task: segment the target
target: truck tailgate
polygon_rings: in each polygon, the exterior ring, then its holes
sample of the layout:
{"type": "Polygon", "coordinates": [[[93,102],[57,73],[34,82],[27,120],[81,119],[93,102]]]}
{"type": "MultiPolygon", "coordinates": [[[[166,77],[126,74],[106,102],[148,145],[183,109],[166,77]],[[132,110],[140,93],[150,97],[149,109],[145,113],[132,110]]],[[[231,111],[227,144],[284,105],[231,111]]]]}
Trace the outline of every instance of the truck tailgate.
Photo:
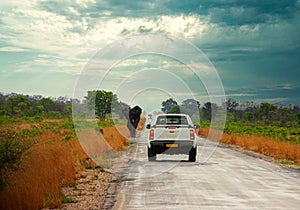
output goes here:
{"type": "Polygon", "coordinates": [[[154,139],[157,140],[190,140],[190,132],[188,126],[171,126],[168,125],[164,126],[157,126],[155,130],[155,135],[154,139]]]}

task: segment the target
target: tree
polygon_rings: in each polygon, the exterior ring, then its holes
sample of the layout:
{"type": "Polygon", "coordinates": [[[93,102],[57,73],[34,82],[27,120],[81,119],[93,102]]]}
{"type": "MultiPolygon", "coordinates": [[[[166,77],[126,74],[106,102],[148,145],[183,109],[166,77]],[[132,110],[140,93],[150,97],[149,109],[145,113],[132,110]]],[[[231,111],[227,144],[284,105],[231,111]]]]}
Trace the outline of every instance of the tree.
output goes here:
{"type": "Polygon", "coordinates": [[[201,111],[201,117],[202,119],[211,121],[215,116],[218,109],[218,105],[214,103],[208,102],[206,102],[202,108],[201,111]]]}
{"type": "Polygon", "coordinates": [[[165,112],[163,113],[168,113],[173,106],[178,105],[176,101],[171,98],[167,99],[167,100],[162,102],[162,106],[161,111],[165,112]]]}
{"type": "Polygon", "coordinates": [[[26,110],[28,109],[29,105],[29,100],[26,96],[20,95],[13,95],[6,99],[6,100],[3,105],[5,112],[9,115],[15,116],[16,115],[24,115],[26,110]]]}
{"type": "Polygon", "coordinates": [[[245,120],[249,121],[253,121],[254,117],[252,112],[244,112],[244,116],[245,120]]]}
{"type": "Polygon", "coordinates": [[[111,113],[112,109],[112,102],[113,100],[117,100],[117,98],[113,93],[109,91],[99,90],[97,90],[92,91],[88,91],[88,95],[85,97],[87,101],[87,105],[90,111],[91,110],[95,110],[95,114],[101,119],[105,119],[107,114],[111,113]]]}
{"type": "Polygon", "coordinates": [[[125,103],[121,101],[119,101],[113,100],[112,107],[112,111],[116,114],[122,119],[126,118],[125,117],[123,113],[123,110],[129,110],[129,105],[128,105],[125,103]]]}
{"type": "Polygon", "coordinates": [[[0,115],[1,115],[5,114],[4,107],[3,108],[5,100],[5,95],[0,92],[0,115]]]}
{"type": "Polygon", "coordinates": [[[191,116],[197,113],[198,114],[199,114],[199,110],[200,104],[199,102],[193,99],[187,99],[183,101],[181,107],[181,112],[189,115],[190,116],[191,116]]]}
{"type": "Polygon", "coordinates": [[[171,107],[172,108],[168,110],[167,113],[170,114],[180,114],[180,106],[178,105],[174,105],[171,107]]]}
{"type": "Polygon", "coordinates": [[[275,105],[267,103],[261,103],[261,104],[258,109],[258,113],[259,119],[264,120],[271,120],[273,114],[276,114],[277,107],[275,105]]]}
{"type": "Polygon", "coordinates": [[[235,111],[236,107],[240,104],[234,99],[229,98],[226,102],[226,105],[227,111],[231,112],[235,111]]]}
{"type": "Polygon", "coordinates": [[[43,98],[40,100],[39,100],[38,104],[42,106],[43,106],[45,112],[54,111],[54,107],[55,103],[52,99],[48,97],[49,98],[43,98]]]}
{"type": "Polygon", "coordinates": [[[1,109],[5,101],[5,95],[0,92],[0,109],[1,109]]]}
{"type": "Polygon", "coordinates": [[[299,125],[300,123],[300,113],[297,113],[296,115],[296,119],[299,125]]]}

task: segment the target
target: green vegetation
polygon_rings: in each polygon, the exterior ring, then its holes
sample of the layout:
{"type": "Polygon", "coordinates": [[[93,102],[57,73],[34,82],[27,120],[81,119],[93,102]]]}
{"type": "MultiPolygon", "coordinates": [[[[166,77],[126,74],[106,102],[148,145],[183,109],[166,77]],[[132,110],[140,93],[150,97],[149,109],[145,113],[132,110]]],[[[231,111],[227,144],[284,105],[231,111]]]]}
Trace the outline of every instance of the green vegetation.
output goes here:
{"type": "Polygon", "coordinates": [[[232,122],[231,123],[227,123],[225,127],[224,132],[228,133],[239,134],[253,135],[271,137],[278,140],[284,141],[288,141],[292,143],[299,144],[300,146],[300,127],[293,127],[295,128],[287,127],[280,127],[272,125],[258,125],[254,123],[232,122]]]}
{"type": "Polygon", "coordinates": [[[296,105],[282,106],[266,103],[262,103],[258,105],[251,102],[240,104],[233,99],[229,99],[226,103],[227,111],[227,120],[224,132],[230,133],[252,135],[271,137],[278,140],[283,141],[288,141],[300,145],[300,120],[299,122],[300,107],[296,105]]]}
{"type": "Polygon", "coordinates": [[[180,106],[171,98],[162,102],[162,111],[169,113],[182,113],[189,114],[194,119],[198,118],[193,116],[200,114],[200,127],[210,127],[210,123],[212,119],[217,117],[218,113],[225,109],[227,110],[226,124],[224,130],[225,133],[234,134],[253,135],[270,137],[282,141],[286,141],[300,145],[300,107],[297,105],[290,105],[286,106],[267,103],[256,104],[252,102],[246,102],[240,103],[233,99],[229,99],[220,106],[216,104],[208,102],[201,106],[200,103],[192,99],[184,100],[180,106]]]}
{"type": "Polygon", "coordinates": [[[0,174],[2,173],[4,169],[8,168],[12,169],[15,168],[18,163],[19,163],[22,156],[25,151],[31,146],[32,142],[29,140],[24,140],[24,133],[18,133],[6,128],[2,128],[4,129],[0,129],[0,140],[1,138],[0,145],[0,174]]]}
{"type": "Polygon", "coordinates": [[[293,161],[285,159],[282,159],[278,161],[280,164],[286,165],[290,165],[294,166],[298,169],[300,170],[299,166],[300,168],[300,164],[298,163],[296,163],[293,161]]]}
{"type": "Polygon", "coordinates": [[[93,169],[95,167],[93,165],[87,164],[83,167],[85,167],[85,169],[93,169]]]}
{"type": "Polygon", "coordinates": [[[99,128],[100,129],[104,129],[102,128],[114,126],[114,121],[110,119],[111,120],[104,120],[100,121],[97,123],[99,128]]]}
{"type": "Polygon", "coordinates": [[[5,116],[9,118],[2,118],[2,120],[11,120],[11,116],[19,118],[22,117],[31,117],[35,121],[41,121],[43,118],[52,119],[62,118],[71,115],[71,107],[72,100],[68,100],[68,99],[64,97],[52,98],[45,98],[39,95],[32,96],[13,93],[5,95],[0,92],[0,116],[5,116]]]}
{"type": "Polygon", "coordinates": [[[86,97],[85,96],[86,102],[86,104],[89,110],[90,111],[94,111],[96,116],[100,119],[103,120],[107,118],[111,118],[111,113],[113,112],[120,116],[123,119],[123,115],[122,111],[127,108],[128,110],[128,105],[120,101],[118,101],[117,95],[109,91],[99,90],[95,90],[93,91],[88,91],[88,93],[86,97]]]}
{"type": "Polygon", "coordinates": [[[63,194],[62,193],[61,201],[63,204],[68,203],[76,203],[76,201],[70,198],[69,198],[63,194]]]}
{"type": "MultiPolygon", "coordinates": [[[[31,121],[26,118],[18,118],[18,123],[7,123],[6,120],[4,124],[0,125],[0,188],[4,187],[5,181],[3,177],[5,173],[12,170],[16,170],[20,162],[22,157],[25,153],[33,144],[37,144],[41,137],[41,135],[48,135],[49,131],[55,133],[59,133],[63,132],[65,136],[61,140],[61,142],[65,141],[69,141],[73,139],[75,132],[72,125],[72,121],[68,118],[59,121],[61,123],[55,122],[44,122],[36,123],[31,121]]],[[[11,118],[3,117],[5,119],[9,119],[11,118]]],[[[50,139],[49,142],[53,142],[50,139]]]]}

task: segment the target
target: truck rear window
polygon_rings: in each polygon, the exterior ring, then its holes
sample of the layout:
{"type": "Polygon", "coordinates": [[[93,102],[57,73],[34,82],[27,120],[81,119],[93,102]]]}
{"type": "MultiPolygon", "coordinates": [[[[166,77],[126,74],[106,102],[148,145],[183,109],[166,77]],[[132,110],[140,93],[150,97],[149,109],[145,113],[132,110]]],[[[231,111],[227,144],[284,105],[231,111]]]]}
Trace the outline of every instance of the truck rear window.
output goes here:
{"type": "Polygon", "coordinates": [[[157,119],[156,125],[188,125],[188,122],[186,117],[184,116],[159,116],[157,119]]]}

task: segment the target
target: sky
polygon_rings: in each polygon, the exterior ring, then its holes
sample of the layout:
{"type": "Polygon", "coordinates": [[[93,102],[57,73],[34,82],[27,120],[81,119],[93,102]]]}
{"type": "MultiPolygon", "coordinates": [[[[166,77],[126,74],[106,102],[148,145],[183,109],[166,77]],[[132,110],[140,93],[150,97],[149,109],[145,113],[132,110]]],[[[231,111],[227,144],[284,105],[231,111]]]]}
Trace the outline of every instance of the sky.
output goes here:
{"type": "MultiPolygon", "coordinates": [[[[289,104],[289,103],[300,104],[300,0],[248,0],[150,0],[136,1],[110,0],[74,0],[70,1],[50,0],[12,0],[0,2],[0,92],[5,93],[12,92],[35,95],[73,97],[77,82],[86,66],[94,56],[108,45],[127,37],[146,34],[165,34],[185,40],[200,49],[207,57],[220,77],[227,98],[233,98],[243,101],[267,102],[289,104]]],[[[109,84],[114,82],[114,75],[123,75],[121,82],[127,79],[139,69],[145,71],[155,67],[155,69],[166,69],[175,65],[182,70],[179,77],[190,86],[199,84],[198,93],[205,89],[199,80],[194,80],[186,66],[180,67],[181,63],[164,56],[154,56],[142,55],[126,59],[112,68],[105,82],[109,84]]],[[[161,96],[158,101],[165,97],[176,96],[176,92],[165,91],[161,88],[155,89],[155,82],[152,86],[137,94],[140,98],[161,96]]],[[[139,98],[131,98],[129,102],[137,102],[139,98]]]]}

